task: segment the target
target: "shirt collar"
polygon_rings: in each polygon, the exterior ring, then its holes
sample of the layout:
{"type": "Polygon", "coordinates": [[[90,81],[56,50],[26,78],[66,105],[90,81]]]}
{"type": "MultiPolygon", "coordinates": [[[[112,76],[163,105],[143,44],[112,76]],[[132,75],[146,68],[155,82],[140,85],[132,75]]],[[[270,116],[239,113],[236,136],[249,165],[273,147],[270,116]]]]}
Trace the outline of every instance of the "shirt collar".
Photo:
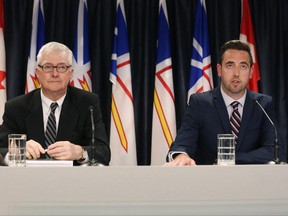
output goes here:
{"type": "Polygon", "coordinates": [[[59,108],[61,108],[65,98],[66,94],[62,96],[59,100],[55,101],[53,101],[48,98],[43,94],[42,89],[41,90],[41,97],[42,105],[46,107],[45,108],[49,109],[49,108],[51,104],[51,103],[56,102],[57,102],[59,108]]]}
{"type": "MultiPolygon", "coordinates": [[[[220,89],[223,99],[225,103],[226,107],[230,106],[232,102],[236,101],[235,100],[229,96],[223,91],[222,87],[221,85],[220,89]]],[[[242,97],[237,100],[243,108],[245,101],[246,96],[247,94],[247,89],[245,89],[245,92],[242,97]]]]}

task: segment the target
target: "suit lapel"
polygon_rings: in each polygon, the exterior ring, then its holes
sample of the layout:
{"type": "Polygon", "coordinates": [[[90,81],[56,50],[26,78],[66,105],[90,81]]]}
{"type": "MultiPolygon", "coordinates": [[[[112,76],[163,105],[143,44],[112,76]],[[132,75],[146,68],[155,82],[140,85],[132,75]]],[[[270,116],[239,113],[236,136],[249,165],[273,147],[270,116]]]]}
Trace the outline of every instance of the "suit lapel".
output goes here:
{"type": "MultiPolygon", "coordinates": [[[[69,89],[62,105],[58,128],[57,136],[56,141],[65,140],[71,140],[74,134],[75,130],[75,126],[78,120],[79,114],[75,107],[76,107],[73,98],[73,94],[69,89]]],[[[41,101],[40,90],[36,91],[33,97],[29,106],[30,113],[25,120],[27,127],[28,140],[32,136],[34,140],[38,142],[45,148],[45,144],[44,127],[42,105],[41,101]]]]}
{"type": "MultiPolygon", "coordinates": [[[[243,112],[241,120],[241,124],[238,138],[238,142],[236,148],[237,150],[241,144],[243,139],[244,139],[251,116],[253,107],[253,105],[251,97],[251,92],[247,89],[247,93],[244,106],[243,108],[243,112]]],[[[215,87],[214,98],[215,106],[219,114],[221,121],[223,127],[225,132],[226,133],[230,134],[231,132],[229,118],[226,106],[220,91],[220,87],[216,88],[215,87]]]]}
{"type": "Polygon", "coordinates": [[[28,139],[32,136],[34,140],[38,142],[43,146],[45,145],[44,131],[43,115],[42,107],[41,103],[40,90],[38,91],[36,91],[33,97],[29,106],[30,113],[25,120],[27,128],[28,139]]]}
{"type": "Polygon", "coordinates": [[[247,93],[244,106],[243,108],[243,112],[241,120],[241,124],[239,132],[237,147],[238,149],[242,142],[242,141],[245,136],[250,119],[251,121],[251,117],[253,106],[253,105],[250,92],[247,89],[247,93]]]}
{"type": "Polygon", "coordinates": [[[221,120],[222,126],[224,130],[224,132],[230,134],[231,132],[231,130],[229,122],[229,118],[226,106],[220,91],[220,87],[216,87],[214,93],[214,100],[215,106],[218,112],[220,120],[221,120]]]}
{"type": "Polygon", "coordinates": [[[68,89],[67,94],[62,105],[62,107],[59,121],[57,137],[56,139],[59,141],[67,140],[71,140],[75,132],[76,123],[77,123],[79,116],[79,114],[75,107],[76,107],[76,104],[74,103],[73,94],[70,90],[71,89],[68,89]]]}

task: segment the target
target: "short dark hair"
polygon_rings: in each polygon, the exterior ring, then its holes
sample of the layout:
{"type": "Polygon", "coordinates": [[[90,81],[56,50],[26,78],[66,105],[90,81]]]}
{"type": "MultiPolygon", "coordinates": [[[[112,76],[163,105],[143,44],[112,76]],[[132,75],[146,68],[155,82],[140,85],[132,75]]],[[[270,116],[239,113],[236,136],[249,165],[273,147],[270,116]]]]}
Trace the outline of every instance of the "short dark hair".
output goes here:
{"type": "Polygon", "coordinates": [[[251,68],[253,64],[253,60],[250,48],[246,43],[242,42],[239,40],[230,40],[223,44],[220,50],[219,59],[219,64],[222,64],[224,54],[228,49],[239,50],[245,51],[249,54],[250,62],[250,64],[251,68]]]}

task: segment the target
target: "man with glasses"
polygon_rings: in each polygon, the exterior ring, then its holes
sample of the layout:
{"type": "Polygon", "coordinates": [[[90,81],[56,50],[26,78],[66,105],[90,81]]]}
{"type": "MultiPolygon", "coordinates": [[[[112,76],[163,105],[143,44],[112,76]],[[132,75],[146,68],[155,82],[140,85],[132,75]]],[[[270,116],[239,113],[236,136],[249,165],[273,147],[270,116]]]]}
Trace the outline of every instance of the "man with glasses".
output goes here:
{"type": "Polygon", "coordinates": [[[36,76],[39,81],[41,88],[9,100],[5,105],[5,111],[3,117],[3,123],[0,127],[0,149],[7,151],[7,138],[8,134],[18,133],[27,134],[26,155],[26,159],[34,159],[43,158],[61,160],[73,160],[75,165],[79,165],[87,161],[91,155],[90,142],[93,137],[95,141],[95,156],[98,162],[103,164],[108,165],[110,160],[110,151],[100,109],[98,95],[70,86],[69,85],[73,75],[72,61],[73,55],[71,50],[66,46],[57,42],[51,42],[44,45],[40,50],[37,56],[37,61],[36,76]],[[92,124],[95,130],[94,137],[92,134],[92,124]],[[91,112],[93,111],[94,118],[92,123],[91,112]]]}

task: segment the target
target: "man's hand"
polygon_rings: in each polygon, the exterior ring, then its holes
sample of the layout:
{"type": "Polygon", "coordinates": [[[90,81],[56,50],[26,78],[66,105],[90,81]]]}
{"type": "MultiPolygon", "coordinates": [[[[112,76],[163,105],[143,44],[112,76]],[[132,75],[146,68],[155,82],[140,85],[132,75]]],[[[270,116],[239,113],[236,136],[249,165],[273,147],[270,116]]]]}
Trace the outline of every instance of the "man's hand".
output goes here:
{"type": "Polygon", "coordinates": [[[172,160],[173,161],[164,164],[163,166],[191,166],[196,165],[195,161],[192,159],[187,155],[183,153],[182,153],[178,155],[172,160]]]}
{"type": "Polygon", "coordinates": [[[41,154],[45,154],[45,151],[41,145],[37,142],[33,140],[30,140],[26,142],[26,158],[29,159],[37,159],[39,158],[41,154]]]}
{"type": "Polygon", "coordinates": [[[73,144],[68,141],[58,141],[53,144],[49,145],[48,150],[47,152],[49,156],[59,160],[79,160],[82,158],[83,150],[81,146],[73,144]]]}

